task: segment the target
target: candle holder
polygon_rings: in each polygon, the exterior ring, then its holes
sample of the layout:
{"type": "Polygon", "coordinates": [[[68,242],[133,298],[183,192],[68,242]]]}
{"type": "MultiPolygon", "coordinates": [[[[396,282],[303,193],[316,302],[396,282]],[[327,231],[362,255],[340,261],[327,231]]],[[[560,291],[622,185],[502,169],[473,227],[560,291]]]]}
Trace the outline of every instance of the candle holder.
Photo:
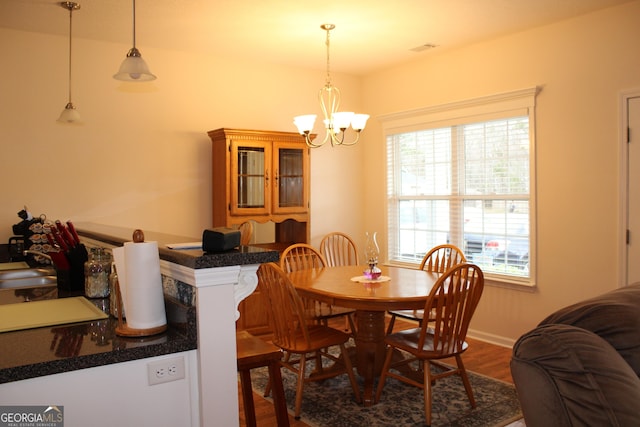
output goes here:
{"type": "Polygon", "coordinates": [[[367,279],[376,280],[381,276],[382,271],[377,267],[379,254],[379,247],[377,243],[377,232],[369,233],[367,231],[366,236],[367,241],[366,242],[365,252],[366,260],[368,267],[363,273],[367,279]]]}

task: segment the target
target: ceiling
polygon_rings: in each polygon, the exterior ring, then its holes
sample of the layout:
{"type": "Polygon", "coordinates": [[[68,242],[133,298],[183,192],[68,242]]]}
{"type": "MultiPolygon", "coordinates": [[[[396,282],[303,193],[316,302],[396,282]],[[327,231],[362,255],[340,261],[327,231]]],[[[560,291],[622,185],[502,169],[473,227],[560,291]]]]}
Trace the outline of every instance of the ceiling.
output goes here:
{"type": "MultiPolygon", "coordinates": [[[[334,23],[336,27],[331,33],[331,70],[357,75],[420,58],[429,54],[559,21],[590,12],[628,2],[633,0],[323,0],[136,0],[136,45],[152,67],[153,61],[145,51],[154,48],[199,52],[236,58],[245,58],[307,68],[325,69],[326,63],[325,32],[319,28],[322,23],[334,23]],[[412,50],[431,43],[437,47],[416,52],[412,50]]],[[[73,37],[132,45],[132,2],[128,0],[77,0],[81,8],[73,13],[73,37]]],[[[56,0],[0,0],[0,27],[67,36],[69,28],[68,12],[56,0]]]]}

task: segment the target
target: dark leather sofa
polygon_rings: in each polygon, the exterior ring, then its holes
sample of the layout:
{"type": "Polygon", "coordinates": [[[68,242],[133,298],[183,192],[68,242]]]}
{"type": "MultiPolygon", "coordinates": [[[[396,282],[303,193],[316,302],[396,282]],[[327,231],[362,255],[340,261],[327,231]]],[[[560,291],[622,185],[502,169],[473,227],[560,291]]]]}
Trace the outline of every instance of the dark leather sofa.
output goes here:
{"type": "Polygon", "coordinates": [[[615,290],[561,309],[547,317],[534,329],[525,334],[515,343],[510,367],[527,427],[602,426],[640,426],[640,282],[633,285],[615,290]]]}

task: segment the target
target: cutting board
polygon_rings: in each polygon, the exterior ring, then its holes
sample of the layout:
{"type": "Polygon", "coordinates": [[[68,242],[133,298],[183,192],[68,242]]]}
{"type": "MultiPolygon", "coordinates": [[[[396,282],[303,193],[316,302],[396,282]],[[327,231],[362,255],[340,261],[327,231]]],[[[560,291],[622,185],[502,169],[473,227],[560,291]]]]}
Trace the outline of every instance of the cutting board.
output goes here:
{"type": "Polygon", "coordinates": [[[29,268],[29,265],[25,262],[8,262],[6,263],[0,263],[0,271],[18,269],[29,268]]]}
{"type": "Polygon", "coordinates": [[[73,297],[30,302],[0,305],[0,332],[6,332],[41,327],[94,320],[105,319],[108,315],[99,309],[84,297],[73,297]]]}

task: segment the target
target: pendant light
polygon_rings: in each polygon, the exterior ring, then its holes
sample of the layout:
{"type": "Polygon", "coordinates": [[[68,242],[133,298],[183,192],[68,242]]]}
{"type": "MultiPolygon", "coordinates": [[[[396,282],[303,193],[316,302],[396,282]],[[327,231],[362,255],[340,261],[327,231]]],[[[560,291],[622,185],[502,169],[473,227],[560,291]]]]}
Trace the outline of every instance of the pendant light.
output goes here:
{"type": "Polygon", "coordinates": [[[134,82],[151,81],[156,79],[157,77],[150,72],[146,63],[142,57],[140,52],[136,47],[136,11],[135,0],[133,0],[133,47],[128,52],[125,59],[122,63],[118,72],[113,77],[117,80],[134,82]]]}
{"type": "Polygon", "coordinates": [[[340,100],[340,90],[332,84],[330,72],[330,31],[335,28],[335,24],[323,24],[320,28],[326,31],[326,55],[327,61],[326,82],[319,92],[318,96],[323,115],[322,119],[326,130],[325,138],[320,142],[314,142],[311,134],[317,115],[313,114],[298,116],[294,118],[294,123],[298,129],[299,133],[304,137],[307,145],[312,148],[316,148],[322,146],[329,140],[332,146],[341,145],[347,146],[356,144],[359,139],[361,131],[365,128],[369,115],[365,114],[355,114],[352,112],[342,112],[338,111],[340,100]],[[349,142],[345,141],[345,132],[350,126],[356,133],[354,139],[349,142]]]}
{"type": "Polygon", "coordinates": [[[61,113],[57,121],[61,123],[80,123],[81,118],[74,106],[71,99],[71,87],[72,75],[71,71],[72,65],[72,14],[74,10],[78,10],[81,6],[77,3],[73,2],[61,2],[59,5],[69,11],[69,52],[68,75],[68,101],[64,109],[61,113]]]}

